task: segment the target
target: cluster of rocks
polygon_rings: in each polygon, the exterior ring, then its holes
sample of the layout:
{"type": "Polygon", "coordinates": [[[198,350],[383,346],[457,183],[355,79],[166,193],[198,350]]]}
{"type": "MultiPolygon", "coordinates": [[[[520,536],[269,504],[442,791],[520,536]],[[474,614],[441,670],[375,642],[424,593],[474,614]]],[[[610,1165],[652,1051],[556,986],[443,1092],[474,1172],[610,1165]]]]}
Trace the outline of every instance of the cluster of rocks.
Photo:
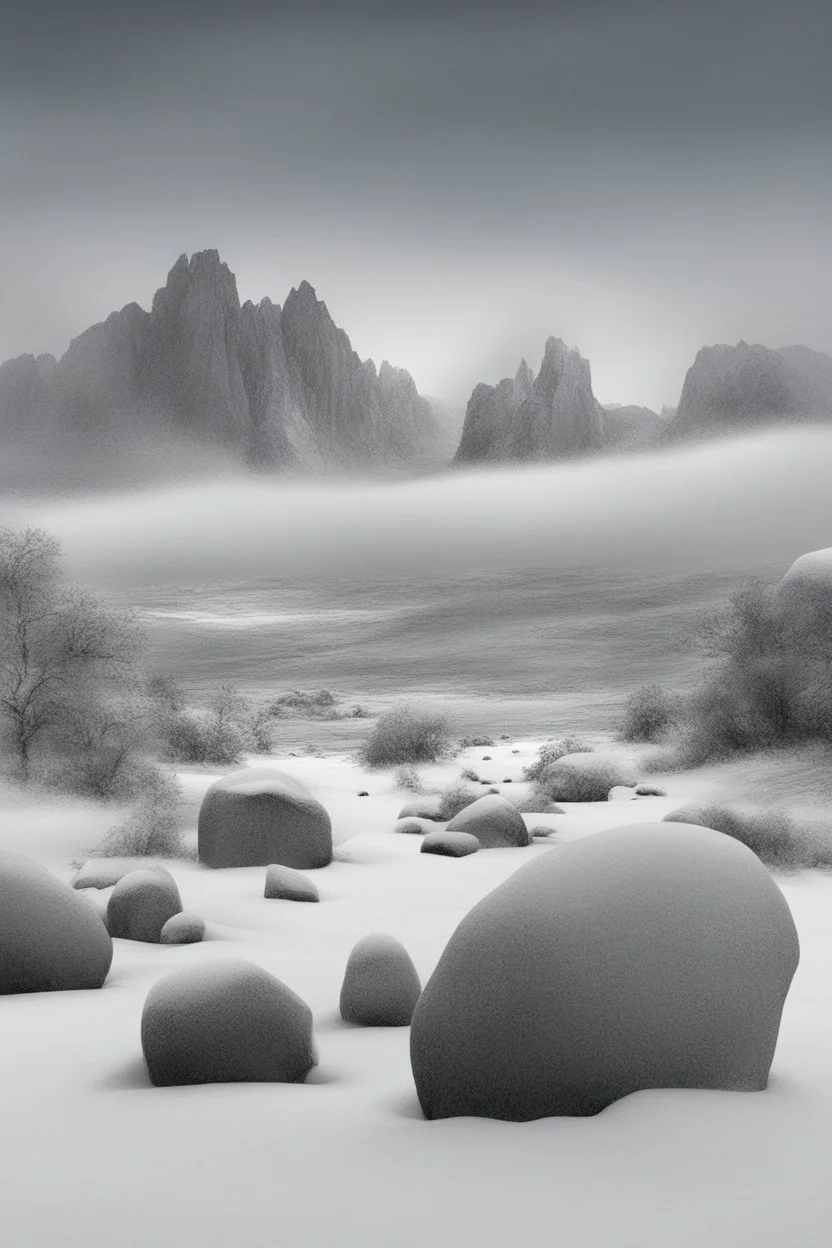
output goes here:
{"type": "Polygon", "coordinates": [[[111,937],[149,943],[176,944],[197,943],[205,937],[205,922],[198,916],[184,911],[178,887],[172,875],[162,865],[134,859],[91,859],[79,869],[70,881],[72,887],[86,897],[105,889],[112,889],[106,902],[93,895],[92,906],[99,915],[111,937]]]}
{"type": "Polygon", "coordinates": [[[517,807],[499,794],[491,793],[474,799],[451,819],[442,830],[434,825],[443,822],[440,798],[425,798],[409,802],[401,809],[394,830],[401,833],[423,836],[421,852],[449,857],[465,857],[481,849],[527,847],[533,840],[517,807]]]}

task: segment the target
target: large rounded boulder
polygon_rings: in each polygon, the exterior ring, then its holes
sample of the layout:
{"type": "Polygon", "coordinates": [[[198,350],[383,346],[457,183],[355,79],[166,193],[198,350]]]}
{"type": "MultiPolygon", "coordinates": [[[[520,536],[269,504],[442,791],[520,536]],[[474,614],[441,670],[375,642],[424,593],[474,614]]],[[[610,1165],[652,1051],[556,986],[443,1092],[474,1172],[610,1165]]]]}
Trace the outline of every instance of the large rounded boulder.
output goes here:
{"type": "Polygon", "coordinates": [[[107,926],[112,937],[151,943],[159,943],[162,931],[169,919],[183,910],[178,887],[172,876],[162,868],[133,870],[122,877],[114,887],[107,904],[107,926]]]}
{"type": "Polygon", "coordinates": [[[93,907],[66,884],[54,878],[39,864],[26,858],[3,855],[0,859],[0,994],[10,994],[98,988],[104,983],[112,962],[113,944],[102,919],[93,907]]]}
{"type": "Polygon", "coordinates": [[[157,1087],[226,1082],[301,1082],[315,1063],[311,1010],[298,995],[255,963],[231,958],[171,972],[156,983],[146,999],[141,1022],[141,1044],[150,1079],[157,1087]]]}
{"type": "Polygon", "coordinates": [[[363,1026],[408,1026],[421,990],[419,975],[407,951],[397,939],[383,932],[366,936],[357,942],[348,959],[340,997],[340,1012],[344,1021],[363,1026]]]}
{"type": "Polygon", "coordinates": [[[420,1104],[428,1119],[465,1115],[520,1121],[553,1115],[591,1115],[636,1090],[654,1088],[764,1089],[777,1039],[782,1008],[799,958],[798,935],[785,898],[755,855],[740,843],[711,829],[649,822],[595,834],[528,863],[473,908],[456,929],[418,1003],[412,1020],[411,1061],[420,1104]]]}
{"type": "Polygon", "coordinates": [[[332,860],[332,837],[330,817],[325,809],[300,781],[277,768],[243,768],[224,776],[209,787],[201,805],[198,821],[198,849],[200,861],[209,867],[222,868],[277,864],[302,869],[323,867],[332,860]]]}
{"type": "Polygon", "coordinates": [[[447,824],[448,832],[463,832],[475,836],[482,849],[527,846],[530,842],[529,834],[521,814],[511,802],[497,794],[487,794],[467,806],[447,824]]]}

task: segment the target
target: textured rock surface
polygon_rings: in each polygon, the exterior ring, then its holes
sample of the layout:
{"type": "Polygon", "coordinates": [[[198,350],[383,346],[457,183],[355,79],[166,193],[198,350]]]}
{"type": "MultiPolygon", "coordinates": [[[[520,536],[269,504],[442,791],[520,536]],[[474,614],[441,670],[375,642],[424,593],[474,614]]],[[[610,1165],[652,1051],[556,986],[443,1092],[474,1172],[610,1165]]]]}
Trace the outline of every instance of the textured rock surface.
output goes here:
{"type": "Polygon", "coordinates": [[[201,805],[198,821],[198,849],[200,861],[211,867],[267,866],[273,863],[303,869],[323,867],[332,859],[331,821],[325,809],[300,781],[275,767],[243,768],[225,776],[209,787],[201,805]]]}
{"type": "Polygon", "coordinates": [[[590,1115],[637,1089],[670,1087],[757,1090],[765,1087],[777,1039],[782,1007],[799,958],[797,934],[787,903],[765,868],[747,848],[715,831],[681,825],[645,824],[596,834],[533,860],[473,908],[454,932],[415,1009],[411,1035],[412,1065],[421,1106],[427,1118],[474,1115],[521,1121],[551,1115],[590,1115]]]}
{"type": "Polygon", "coordinates": [[[302,902],[319,902],[319,893],[316,884],[300,871],[282,865],[272,864],[267,867],[265,882],[264,896],[269,899],[281,899],[302,902]]]}
{"type": "Polygon", "coordinates": [[[150,1078],[157,1087],[222,1082],[300,1082],[315,1064],[311,1009],[290,988],[255,964],[234,958],[172,972],[156,983],[146,999],[141,1022],[141,1043],[150,1078]]]}
{"type": "Polygon", "coordinates": [[[677,434],[690,435],[746,428],[774,421],[832,417],[832,358],[801,346],[773,349],[761,345],[742,342],[734,346],[709,346],[700,350],[686,376],[674,423],[677,434]]]}
{"type": "Polygon", "coordinates": [[[138,452],[142,437],[152,452],[169,437],[176,446],[214,448],[254,467],[294,467],[312,471],[331,464],[420,464],[436,455],[438,432],[429,402],[419,396],[412,379],[404,370],[360,360],[308,282],[291,291],[282,309],[266,298],[259,304],[240,304],[235,277],[214,250],[179,257],[148,313],[133,303],[76,338],[58,364],[50,357],[21,356],[0,368],[0,442],[21,439],[51,458],[55,480],[60,480],[62,455],[83,472],[84,456],[96,450],[101,461],[123,461],[125,448],[138,452]]]}
{"type": "Polygon", "coordinates": [[[421,990],[419,977],[409,955],[403,945],[391,935],[379,933],[369,935],[358,941],[349,956],[340,997],[340,1010],[343,1020],[362,1026],[408,1026],[421,990]]]}
{"type": "Polygon", "coordinates": [[[201,917],[187,912],[181,912],[174,915],[166,921],[162,927],[159,940],[161,944],[173,944],[171,945],[198,943],[203,940],[205,933],[205,924],[201,917]]]}
{"type": "Polygon", "coordinates": [[[181,898],[175,880],[167,872],[160,870],[140,869],[124,875],[114,887],[109,899],[107,910],[107,926],[112,937],[158,944],[164,926],[168,919],[182,911],[181,898]]]}
{"type": "Polygon", "coordinates": [[[404,818],[399,818],[394,825],[393,830],[394,832],[412,835],[424,835],[436,830],[436,821],[431,819],[419,818],[411,816],[404,818]]]}
{"type": "Polygon", "coordinates": [[[421,852],[442,856],[458,858],[467,856],[478,851],[481,847],[479,839],[471,833],[449,830],[431,832],[426,835],[421,846],[421,852]]]}
{"type": "Polygon", "coordinates": [[[530,838],[524,820],[515,806],[502,796],[495,794],[487,794],[469,805],[453,818],[447,825],[448,832],[464,832],[475,836],[483,849],[528,846],[530,838]]]}
{"type": "Polygon", "coordinates": [[[106,978],[112,961],[113,945],[105,926],[94,907],[38,864],[28,859],[1,855],[0,863],[0,995],[63,990],[99,988],[106,978]]]}
{"type": "Polygon", "coordinates": [[[547,340],[540,371],[535,379],[524,359],[514,379],[504,379],[495,387],[482,384],[476,387],[469,402],[460,443],[455,459],[457,464],[562,458],[598,451],[603,447],[605,434],[604,413],[593,394],[589,361],[554,337],[547,340]]]}

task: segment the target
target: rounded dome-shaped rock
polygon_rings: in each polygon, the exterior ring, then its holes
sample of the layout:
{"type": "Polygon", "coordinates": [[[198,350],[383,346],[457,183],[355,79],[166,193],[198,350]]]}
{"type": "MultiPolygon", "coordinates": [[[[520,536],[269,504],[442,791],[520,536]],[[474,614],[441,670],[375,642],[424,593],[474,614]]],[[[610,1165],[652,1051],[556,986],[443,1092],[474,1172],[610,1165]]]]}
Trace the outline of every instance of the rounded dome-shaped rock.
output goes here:
{"type": "Polygon", "coordinates": [[[660,786],[646,783],[636,786],[635,792],[638,797],[663,797],[667,796],[666,790],[660,786]]]}
{"type": "Polygon", "coordinates": [[[222,868],[277,864],[302,869],[324,867],[332,860],[332,837],[330,816],[302,782],[277,768],[243,768],[224,776],[209,787],[201,805],[198,822],[198,851],[200,861],[209,867],[222,868]]]}
{"type": "Polygon", "coordinates": [[[393,831],[398,833],[421,836],[436,830],[436,821],[412,816],[398,819],[394,825],[393,831]]]}
{"type": "Polygon", "coordinates": [[[467,856],[476,852],[481,848],[480,842],[476,836],[466,832],[453,831],[448,829],[431,832],[426,835],[421,845],[421,852],[448,857],[459,858],[467,856]]]}
{"type": "Polygon", "coordinates": [[[468,805],[447,824],[447,831],[468,833],[475,836],[483,849],[528,846],[530,839],[526,825],[516,806],[498,794],[487,794],[468,805]]]}
{"type": "Polygon", "coordinates": [[[277,864],[272,864],[267,867],[266,873],[264,895],[268,899],[278,899],[301,902],[319,902],[319,892],[316,884],[300,871],[277,864]]]}
{"type": "Polygon", "coordinates": [[[541,784],[546,794],[555,801],[576,802],[606,801],[610,790],[616,787],[635,787],[639,780],[627,764],[600,752],[588,751],[563,756],[545,768],[541,778],[541,784]]]}
{"type": "Polygon", "coordinates": [[[363,1026],[409,1026],[421,989],[420,978],[407,951],[397,939],[387,934],[378,933],[366,936],[357,942],[349,956],[340,996],[340,1012],[344,1021],[363,1026]]]}
{"type": "Polygon", "coordinates": [[[164,944],[177,945],[199,943],[204,939],[205,931],[205,922],[201,917],[187,912],[180,912],[170,917],[163,925],[158,942],[164,944]]]}
{"type": "Polygon", "coordinates": [[[762,1089],[766,1085],[784,1003],[799,957],[798,935],[785,898],[755,855],[741,844],[711,829],[651,822],[594,834],[526,864],[472,909],[455,930],[413,1013],[410,1059],[420,1102],[428,1119],[467,1115],[522,1121],[552,1115],[591,1115],[630,1093],[646,1088],[762,1089]]]}
{"type": "Polygon", "coordinates": [[[441,801],[441,797],[424,797],[409,801],[400,809],[397,819],[416,818],[427,820],[433,822],[444,822],[441,801]]]}
{"type": "Polygon", "coordinates": [[[279,980],[254,963],[239,959],[224,959],[171,972],[156,983],[146,999],[141,1022],[141,1044],[151,1081],[158,1086],[166,1086],[229,1082],[301,1082],[315,1063],[311,1010],[301,998],[279,980]]]}
{"type": "Polygon", "coordinates": [[[0,863],[0,994],[11,994],[99,988],[104,983],[112,962],[113,944],[102,919],[93,907],[65,883],[56,879],[37,862],[21,857],[1,855],[0,863]]]}
{"type": "Polygon", "coordinates": [[[108,902],[107,913],[107,925],[111,936],[149,943],[159,943],[162,930],[168,919],[182,911],[181,897],[175,881],[169,873],[163,870],[142,869],[133,871],[122,877],[113,889],[108,902]]]}

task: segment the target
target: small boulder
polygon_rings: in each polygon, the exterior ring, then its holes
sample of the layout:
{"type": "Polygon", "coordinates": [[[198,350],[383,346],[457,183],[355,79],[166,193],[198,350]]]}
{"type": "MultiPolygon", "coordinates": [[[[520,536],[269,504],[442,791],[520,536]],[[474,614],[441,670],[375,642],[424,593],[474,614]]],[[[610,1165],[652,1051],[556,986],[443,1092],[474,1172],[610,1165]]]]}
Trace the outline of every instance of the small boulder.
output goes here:
{"type": "Polygon", "coordinates": [[[477,837],[469,833],[446,830],[437,830],[426,835],[421,846],[421,852],[449,857],[460,858],[476,852],[480,849],[480,843],[477,837]]]}
{"type": "Polygon", "coordinates": [[[301,902],[319,902],[319,894],[317,885],[300,871],[277,864],[270,864],[266,871],[264,895],[267,899],[280,899],[301,902]]]}
{"type": "Polygon", "coordinates": [[[397,820],[393,828],[394,832],[412,835],[424,835],[429,832],[435,831],[436,821],[412,817],[397,820]]]}
{"type": "Polygon", "coordinates": [[[198,822],[198,848],[200,861],[211,867],[265,866],[273,863],[302,869],[326,866],[332,859],[331,820],[326,810],[299,780],[274,767],[252,767],[239,770],[223,777],[209,787],[201,805],[198,822]]]}
{"type": "Polygon", "coordinates": [[[172,916],[164,923],[160,934],[159,943],[164,944],[176,945],[198,943],[204,939],[205,931],[205,923],[201,917],[187,912],[181,912],[172,916]]]}
{"type": "Polygon", "coordinates": [[[492,761],[492,756],[488,755],[483,755],[481,761],[492,761]]]}
{"type": "Polygon", "coordinates": [[[452,819],[447,826],[448,831],[469,833],[476,836],[482,849],[525,846],[529,845],[529,835],[524,820],[515,806],[498,794],[488,794],[473,802],[452,819]]]}
{"type": "Polygon", "coordinates": [[[408,802],[400,809],[397,819],[413,817],[434,822],[444,822],[441,801],[441,797],[424,797],[415,799],[408,802]]]}
{"type": "Polygon", "coordinates": [[[37,862],[21,857],[3,854],[0,860],[0,995],[100,988],[109,972],[113,955],[112,941],[101,919],[94,908],[65,883],[55,878],[37,862]]]}
{"type": "Polygon", "coordinates": [[[530,829],[530,836],[533,838],[548,838],[556,835],[556,830],[546,825],[537,825],[530,829]]]}
{"type": "Polygon", "coordinates": [[[368,791],[364,790],[363,791],[359,791],[357,795],[359,797],[369,797],[370,795],[368,791]]]}
{"type": "Polygon", "coordinates": [[[666,790],[659,786],[648,784],[639,784],[635,790],[637,797],[647,797],[652,796],[659,797],[663,797],[667,796],[666,790]]]}
{"type": "Polygon", "coordinates": [[[151,1081],[158,1087],[226,1082],[301,1082],[315,1063],[311,1009],[289,987],[257,965],[241,959],[224,959],[206,965],[186,967],[166,975],[153,986],[146,1000],[141,1021],[141,1045],[151,1081]]]}
{"type": "Polygon", "coordinates": [[[107,923],[110,934],[114,937],[150,943],[159,943],[162,929],[169,918],[182,911],[181,897],[175,881],[168,872],[140,869],[129,873],[121,878],[113,889],[108,902],[107,913],[107,923]]]}
{"type": "Polygon", "coordinates": [[[388,934],[371,934],[358,941],[349,956],[340,997],[340,1012],[344,1021],[363,1026],[408,1026],[421,990],[419,976],[407,951],[398,940],[388,934]]]}

